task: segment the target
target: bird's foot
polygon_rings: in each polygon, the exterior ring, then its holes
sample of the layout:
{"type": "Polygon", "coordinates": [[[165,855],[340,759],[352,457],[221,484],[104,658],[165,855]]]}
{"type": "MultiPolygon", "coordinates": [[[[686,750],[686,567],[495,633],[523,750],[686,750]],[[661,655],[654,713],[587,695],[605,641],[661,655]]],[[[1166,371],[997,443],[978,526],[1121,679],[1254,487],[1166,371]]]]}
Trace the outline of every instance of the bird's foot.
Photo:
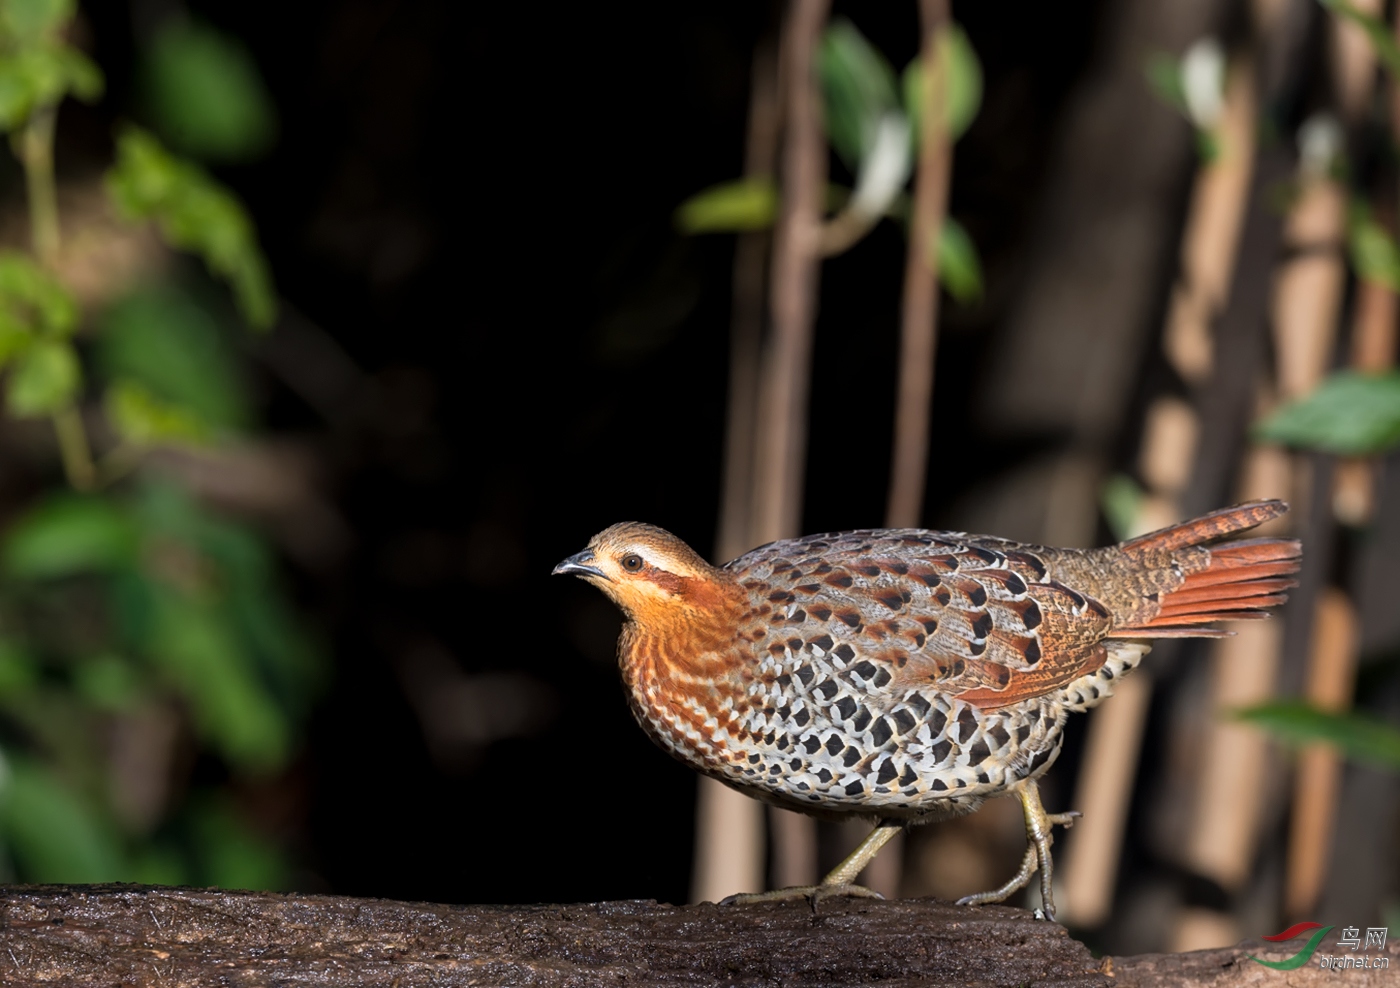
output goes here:
{"type": "Polygon", "coordinates": [[[1034,873],[1040,872],[1042,907],[1034,912],[1037,918],[1055,921],[1055,907],[1052,889],[1053,866],[1050,851],[1053,842],[1052,829],[1055,824],[1069,828],[1082,814],[1076,811],[1053,814],[1046,813],[1040,800],[1038,789],[1034,781],[1026,781],[1019,793],[1023,806],[1027,839],[1027,846],[1020,869],[1006,884],[995,890],[966,896],[958,900],[958,905],[978,905],[1001,902],[1028,884],[1034,873]]]}
{"type": "Polygon", "coordinates": [[[1039,867],[1038,854],[1034,844],[1028,844],[1020,869],[1006,884],[994,890],[965,896],[957,900],[956,905],[982,905],[1002,902],[1027,884],[1039,867]]]}
{"type": "Polygon", "coordinates": [[[745,893],[728,896],[721,900],[720,905],[744,905],[765,902],[785,901],[804,898],[809,900],[814,910],[823,899],[843,896],[884,899],[883,895],[870,888],[850,883],[824,883],[819,885],[801,886],[794,886],[758,893],[745,893]]]}

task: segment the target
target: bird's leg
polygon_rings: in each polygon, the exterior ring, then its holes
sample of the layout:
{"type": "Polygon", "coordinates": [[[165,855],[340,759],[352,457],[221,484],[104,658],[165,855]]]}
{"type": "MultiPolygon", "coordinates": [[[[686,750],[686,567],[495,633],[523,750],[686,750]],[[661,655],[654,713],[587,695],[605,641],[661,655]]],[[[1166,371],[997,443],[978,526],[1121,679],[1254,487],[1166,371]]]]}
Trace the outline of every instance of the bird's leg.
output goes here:
{"type": "Polygon", "coordinates": [[[720,904],[746,904],[765,901],[778,901],[795,898],[810,898],[814,908],[821,899],[830,896],[845,896],[883,898],[882,894],[863,886],[853,884],[854,880],[891,838],[904,829],[904,823],[881,821],[852,853],[815,886],[796,886],[760,893],[747,893],[726,897],[720,904]]]}
{"type": "Polygon", "coordinates": [[[1053,843],[1052,827],[1056,824],[1069,827],[1080,814],[1075,811],[1057,814],[1046,813],[1041,801],[1037,783],[1029,779],[1017,790],[1023,806],[1027,842],[1027,847],[1019,872],[997,890],[967,896],[958,900],[959,905],[977,905],[1003,901],[1028,883],[1032,875],[1039,869],[1042,900],[1042,917],[1054,921],[1055,915],[1052,886],[1053,866],[1050,850],[1053,843]]]}
{"type": "Polygon", "coordinates": [[[880,821],[860,845],[823,879],[813,896],[813,905],[821,898],[830,895],[846,895],[883,898],[881,894],[863,886],[853,884],[855,879],[873,859],[889,840],[904,829],[904,824],[890,821],[880,821]]]}

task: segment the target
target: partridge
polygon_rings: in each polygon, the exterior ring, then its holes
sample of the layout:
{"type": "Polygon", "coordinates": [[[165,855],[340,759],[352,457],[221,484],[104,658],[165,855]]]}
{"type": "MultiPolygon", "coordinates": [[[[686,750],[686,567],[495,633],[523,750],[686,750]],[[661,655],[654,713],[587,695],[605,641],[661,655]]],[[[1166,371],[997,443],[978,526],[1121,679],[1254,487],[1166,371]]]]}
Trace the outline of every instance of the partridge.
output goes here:
{"type": "Polygon", "coordinates": [[[602,590],[625,613],[618,658],[633,714],[655,743],[695,769],[768,803],[826,818],[873,817],[878,823],[858,849],[816,887],[739,897],[744,900],[792,894],[871,894],[851,882],[889,838],[905,826],[972,812],[988,797],[1015,792],[1023,805],[1028,846],[1019,872],[1000,889],[964,898],[964,904],[1002,901],[1039,873],[1043,915],[1053,920],[1051,828],[1077,815],[1046,813],[1036,783],[1059,755],[1066,719],[1101,703],[1149,651],[1149,639],[1226,636],[1215,621],[1268,617],[1267,609],[1283,603],[1300,565],[1301,543],[1291,539],[1218,540],[1281,516],[1288,506],[1278,501],[1259,501],[1231,507],[1109,547],[1089,550],[1051,548],[961,533],[914,529],[850,531],[772,542],[717,568],[660,527],[631,522],[610,526],[553,570],[578,575],[602,590]]]}

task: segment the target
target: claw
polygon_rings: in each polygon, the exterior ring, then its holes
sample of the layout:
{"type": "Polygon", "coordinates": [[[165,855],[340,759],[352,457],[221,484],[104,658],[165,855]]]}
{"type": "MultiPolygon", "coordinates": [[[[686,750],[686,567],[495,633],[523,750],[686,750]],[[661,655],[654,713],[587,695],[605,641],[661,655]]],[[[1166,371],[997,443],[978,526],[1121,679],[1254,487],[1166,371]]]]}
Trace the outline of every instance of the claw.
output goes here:
{"type": "Polygon", "coordinates": [[[812,897],[812,903],[814,911],[820,901],[826,898],[842,896],[849,897],[882,899],[886,898],[880,892],[861,885],[851,884],[819,885],[812,897]]]}
{"type": "Polygon", "coordinates": [[[876,891],[867,887],[849,883],[825,883],[820,885],[804,886],[795,886],[759,893],[743,893],[727,896],[719,902],[721,906],[752,904],[762,902],[772,902],[803,898],[809,899],[814,911],[822,899],[834,897],[854,897],[884,899],[883,895],[876,891]]]}
{"type": "Polygon", "coordinates": [[[902,823],[881,821],[852,853],[817,885],[807,886],[794,886],[762,893],[744,893],[728,896],[721,900],[720,905],[739,905],[770,901],[783,901],[796,898],[810,898],[814,913],[821,899],[833,896],[845,896],[884,899],[883,895],[869,888],[854,884],[853,881],[890,838],[904,829],[902,823]]]}

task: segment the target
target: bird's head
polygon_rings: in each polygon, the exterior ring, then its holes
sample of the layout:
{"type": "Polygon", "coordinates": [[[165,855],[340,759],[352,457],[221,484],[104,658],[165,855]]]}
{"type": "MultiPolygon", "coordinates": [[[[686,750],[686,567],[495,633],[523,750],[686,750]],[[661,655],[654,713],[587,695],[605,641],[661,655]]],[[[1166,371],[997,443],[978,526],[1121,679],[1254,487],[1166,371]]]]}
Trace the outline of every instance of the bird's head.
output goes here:
{"type": "Polygon", "coordinates": [[[607,528],[592,538],[586,549],[562,561],[553,569],[554,574],[573,574],[600,588],[632,619],[646,625],[667,623],[686,612],[715,610],[728,595],[728,581],[722,571],[706,562],[682,540],[658,527],[636,522],[624,522],[607,528]]]}

